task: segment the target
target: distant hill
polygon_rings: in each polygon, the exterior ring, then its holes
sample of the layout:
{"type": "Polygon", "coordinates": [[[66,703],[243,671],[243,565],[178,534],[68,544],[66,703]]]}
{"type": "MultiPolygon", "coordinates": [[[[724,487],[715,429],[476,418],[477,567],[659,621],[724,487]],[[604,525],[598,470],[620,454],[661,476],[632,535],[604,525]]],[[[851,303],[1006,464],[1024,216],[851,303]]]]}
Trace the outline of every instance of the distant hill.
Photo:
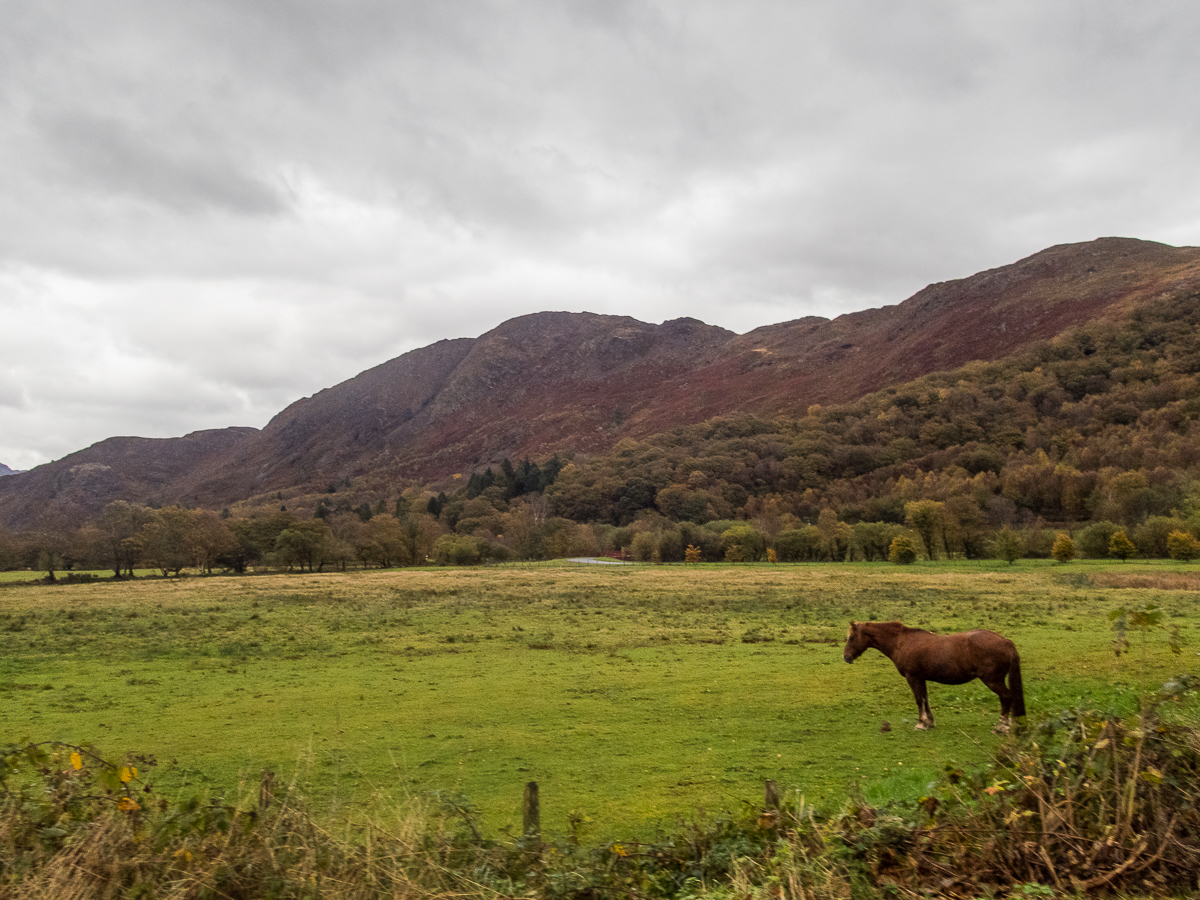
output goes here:
{"type": "Polygon", "coordinates": [[[4,464],[0,463],[0,478],[7,475],[18,474],[22,470],[15,470],[4,464]]]}
{"type": "Polygon", "coordinates": [[[83,519],[93,515],[113,500],[125,499],[156,505],[177,501],[176,486],[181,480],[220,467],[238,442],[253,438],[259,431],[251,428],[232,428],[192,433],[181,438],[153,439],[134,437],[110,438],[60,460],[0,480],[0,522],[10,527],[23,528],[34,526],[44,515],[53,518],[83,519]]]}
{"type": "Polygon", "coordinates": [[[47,509],[83,518],[114,499],[219,507],[253,495],[369,474],[380,479],[438,479],[510,458],[544,459],[557,452],[600,454],[625,437],[639,438],[728,413],[800,416],[812,405],[849,402],[879,389],[977,360],[997,360],[1092,319],[1117,317],[1146,301],[1200,285],[1200,250],[1129,239],[1107,238],[1053,247],[1013,264],[926,288],[898,305],[828,319],[809,317],[760,328],[742,336],[689,318],[652,325],[627,317],[547,311],[510,320],[478,338],[443,341],[398,357],[285,408],[262,431],[242,428],[202,432],[174,439],[113,438],[0,483],[0,523],[25,528],[47,509]]]}

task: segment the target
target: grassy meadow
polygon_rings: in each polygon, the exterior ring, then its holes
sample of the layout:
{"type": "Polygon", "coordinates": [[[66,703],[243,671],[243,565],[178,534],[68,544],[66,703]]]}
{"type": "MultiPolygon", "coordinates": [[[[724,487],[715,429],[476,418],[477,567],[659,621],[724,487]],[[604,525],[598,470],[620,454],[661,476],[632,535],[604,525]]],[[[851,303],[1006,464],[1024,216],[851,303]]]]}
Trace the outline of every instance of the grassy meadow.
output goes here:
{"type": "Polygon", "coordinates": [[[943,632],[987,626],[1014,639],[1021,652],[1030,715],[1081,705],[1133,709],[1139,692],[1199,666],[1197,583],[1185,565],[1166,563],[1082,563],[1039,562],[886,564],[603,566],[556,563],[493,567],[170,579],[0,587],[0,742],[89,741],[106,755],[153,754],[159,791],[203,791],[236,800],[270,767],[324,810],[346,812],[431,791],[474,808],[477,824],[490,835],[520,832],[522,786],[539,781],[545,830],[597,838],[633,837],[678,819],[759,802],[766,778],[816,804],[836,805],[856,789],[873,802],[918,794],[947,765],[969,766],[987,760],[1002,739],[991,734],[999,702],[982,684],[930,687],[937,729],[916,733],[912,695],[889,661],[874,651],[847,667],[840,654],[849,619],[897,620],[943,632]],[[1112,651],[1111,609],[1157,604],[1187,642],[1180,657],[1168,652],[1165,631],[1130,635],[1132,651],[1118,659],[1112,651]]]}

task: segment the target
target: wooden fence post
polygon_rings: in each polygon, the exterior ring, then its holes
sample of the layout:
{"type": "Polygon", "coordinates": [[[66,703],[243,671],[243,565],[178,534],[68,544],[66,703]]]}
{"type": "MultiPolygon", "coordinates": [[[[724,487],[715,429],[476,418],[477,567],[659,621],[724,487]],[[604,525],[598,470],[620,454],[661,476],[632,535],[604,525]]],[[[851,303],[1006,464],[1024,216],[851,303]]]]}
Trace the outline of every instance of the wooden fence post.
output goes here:
{"type": "Polygon", "coordinates": [[[766,780],[765,785],[765,799],[764,808],[767,810],[779,810],[780,806],[780,797],[777,783],[773,780],[766,780]]]}
{"type": "Polygon", "coordinates": [[[273,771],[269,769],[264,769],[262,773],[259,789],[259,794],[258,805],[260,810],[266,810],[269,806],[273,798],[275,775],[273,771]]]}
{"type": "Polygon", "coordinates": [[[523,809],[524,836],[529,837],[540,837],[540,814],[539,791],[538,783],[530,780],[525,787],[523,809]]]}

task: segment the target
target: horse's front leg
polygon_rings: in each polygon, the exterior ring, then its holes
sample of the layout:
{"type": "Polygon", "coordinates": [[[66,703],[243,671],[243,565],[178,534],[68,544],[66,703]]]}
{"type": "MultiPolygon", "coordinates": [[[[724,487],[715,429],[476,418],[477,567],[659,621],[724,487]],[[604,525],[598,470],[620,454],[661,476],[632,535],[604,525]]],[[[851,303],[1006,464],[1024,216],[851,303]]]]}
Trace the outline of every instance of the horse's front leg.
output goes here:
{"type": "Polygon", "coordinates": [[[934,723],[928,700],[927,685],[926,680],[913,676],[906,676],[918,708],[918,722],[914,730],[923,730],[933,727],[934,723]]]}

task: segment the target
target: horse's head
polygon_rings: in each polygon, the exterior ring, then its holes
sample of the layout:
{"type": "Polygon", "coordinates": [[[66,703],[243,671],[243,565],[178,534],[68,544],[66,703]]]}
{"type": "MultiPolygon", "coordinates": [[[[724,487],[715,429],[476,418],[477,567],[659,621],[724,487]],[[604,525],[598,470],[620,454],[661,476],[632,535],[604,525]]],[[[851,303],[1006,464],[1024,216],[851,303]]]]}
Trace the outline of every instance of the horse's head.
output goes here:
{"type": "Polygon", "coordinates": [[[847,636],[847,640],[844,648],[843,657],[846,663],[852,663],[870,646],[868,636],[861,623],[851,622],[847,636]]]}

